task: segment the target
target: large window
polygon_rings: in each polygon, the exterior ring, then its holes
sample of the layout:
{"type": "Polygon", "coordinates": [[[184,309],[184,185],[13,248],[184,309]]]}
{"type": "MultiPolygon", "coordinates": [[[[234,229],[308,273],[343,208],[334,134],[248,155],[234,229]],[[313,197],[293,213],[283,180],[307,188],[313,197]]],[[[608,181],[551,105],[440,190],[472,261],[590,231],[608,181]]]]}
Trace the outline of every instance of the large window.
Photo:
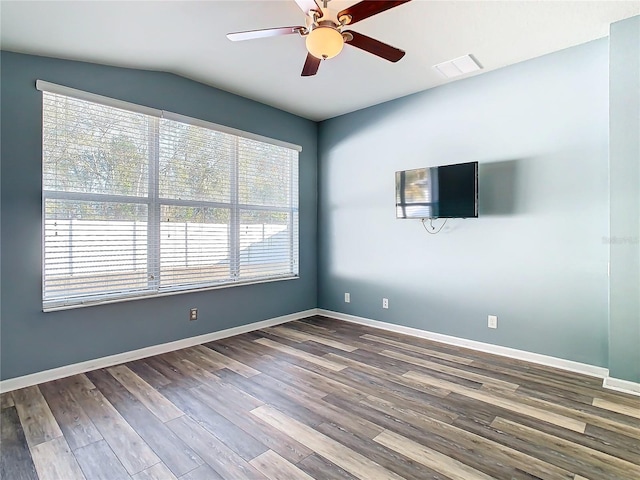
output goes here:
{"type": "Polygon", "coordinates": [[[38,82],[43,94],[43,308],[48,309],[181,291],[296,277],[298,272],[298,150],[287,144],[233,131],[197,120],[131,106],[90,95],[68,95],[69,90],[38,82]]]}

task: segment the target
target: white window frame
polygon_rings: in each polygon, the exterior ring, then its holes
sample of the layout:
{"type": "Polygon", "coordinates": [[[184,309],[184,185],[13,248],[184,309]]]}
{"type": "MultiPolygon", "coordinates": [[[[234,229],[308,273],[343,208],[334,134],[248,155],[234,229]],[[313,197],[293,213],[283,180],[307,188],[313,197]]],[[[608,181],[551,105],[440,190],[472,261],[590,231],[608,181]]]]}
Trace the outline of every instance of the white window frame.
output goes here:
{"type": "MultiPolygon", "coordinates": [[[[148,192],[146,197],[53,191],[42,189],[43,214],[42,247],[43,251],[43,311],[50,311],[183,293],[299,278],[299,247],[298,243],[299,203],[298,172],[291,176],[291,192],[295,199],[286,207],[240,204],[238,194],[237,141],[231,177],[231,197],[229,202],[178,200],[159,197],[159,154],[159,139],[156,134],[154,152],[149,154],[148,175],[148,192]],[[66,299],[45,300],[44,292],[45,201],[49,199],[108,202],[146,204],[148,209],[147,259],[148,265],[147,289],[129,292],[99,293],[66,299]],[[231,275],[230,281],[217,281],[177,286],[159,287],[160,260],[160,210],[162,205],[192,206],[230,209],[229,256],[231,275]],[[240,267],[240,248],[239,237],[240,215],[241,210],[281,211],[289,214],[290,256],[295,265],[293,273],[255,279],[239,280],[237,274],[240,267]]],[[[61,95],[147,115],[156,118],[154,128],[159,131],[159,119],[163,118],[290,149],[301,153],[301,146],[187,116],[135,104],[44,81],[37,79],[36,88],[41,91],[61,95]]],[[[295,160],[294,167],[298,168],[299,162],[295,160]]]]}

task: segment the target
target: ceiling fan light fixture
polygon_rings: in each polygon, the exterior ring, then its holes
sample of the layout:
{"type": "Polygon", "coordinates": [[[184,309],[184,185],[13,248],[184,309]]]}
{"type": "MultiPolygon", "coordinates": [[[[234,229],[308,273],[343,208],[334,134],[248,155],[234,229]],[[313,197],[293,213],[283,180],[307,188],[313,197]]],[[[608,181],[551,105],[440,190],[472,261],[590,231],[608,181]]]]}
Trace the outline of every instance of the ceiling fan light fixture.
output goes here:
{"type": "Polygon", "coordinates": [[[344,44],[344,40],[341,33],[335,28],[328,26],[320,26],[313,29],[306,37],[306,46],[309,53],[319,59],[328,59],[336,56],[342,51],[344,44]]]}

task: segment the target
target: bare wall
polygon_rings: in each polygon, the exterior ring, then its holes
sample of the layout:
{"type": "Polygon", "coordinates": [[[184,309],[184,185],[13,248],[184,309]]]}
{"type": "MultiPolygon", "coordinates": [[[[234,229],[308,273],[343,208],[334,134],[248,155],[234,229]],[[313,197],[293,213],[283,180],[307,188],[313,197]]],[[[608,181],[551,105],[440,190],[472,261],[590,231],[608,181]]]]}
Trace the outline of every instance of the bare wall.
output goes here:
{"type": "Polygon", "coordinates": [[[632,18],[612,24],[610,34],[610,189],[611,206],[610,227],[610,256],[611,260],[609,345],[610,353],[609,369],[612,377],[640,383],[640,15],[632,18]]]}
{"type": "Polygon", "coordinates": [[[319,131],[319,307],[335,311],[606,367],[608,363],[608,162],[608,39],[603,39],[322,122],[319,131]],[[470,161],[480,162],[480,218],[450,220],[439,235],[429,235],[417,220],[396,220],[394,208],[394,171],[470,161]],[[487,314],[498,315],[498,330],[487,329],[487,314]],[[382,297],[389,298],[389,310],[382,309],[382,297]],[[344,303],[344,292],[351,292],[351,304],[344,303]]]}

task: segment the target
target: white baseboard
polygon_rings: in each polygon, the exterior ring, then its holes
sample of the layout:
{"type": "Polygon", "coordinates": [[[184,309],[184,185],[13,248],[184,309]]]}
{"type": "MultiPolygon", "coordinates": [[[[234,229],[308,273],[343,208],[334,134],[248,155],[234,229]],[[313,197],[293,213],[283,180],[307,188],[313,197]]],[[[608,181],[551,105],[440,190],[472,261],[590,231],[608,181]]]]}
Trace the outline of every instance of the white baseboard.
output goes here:
{"type": "Polygon", "coordinates": [[[451,345],[458,346],[493,354],[521,360],[583,374],[604,378],[608,377],[608,369],[600,367],[549,356],[472,340],[441,334],[418,329],[336,312],[319,309],[318,314],[350,322],[394,332],[427,339],[451,345]]]}
{"type": "Polygon", "coordinates": [[[611,377],[606,377],[603,383],[603,387],[609,389],[617,391],[635,395],[640,396],[640,383],[638,383],[611,377]]]}
{"type": "Polygon", "coordinates": [[[192,337],[108,356],[18,377],[0,381],[0,393],[2,393],[77,374],[169,352],[233,336],[268,327],[312,316],[317,314],[317,308],[295,313],[207,334],[192,337]]]}
{"type": "Polygon", "coordinates": [[[609,376],[609,370],[606,368],[535,353],[447,335],[427,331],[415,328],[398,325],[318,308],[317,314],[349,322],[409,335],[456,346],[465,347],[475,350],[530,362],[541,365],[553,367],[567,371],[603,378],[603,387],[609,389],[629,394],[640,396],[640,383],[613,378],[609,376]]]}
{"type": "Polygon", "coordinates": [[[427,331],[323,309],[310,309],[308,310],[211,333],[91,360],[52,369],[6,380],[0,381],[0,393],[6,392],[69,376],[173,351],[293,321],[316,315],[322,315],[344,321],[430,340],[539,364],[577,373],[603,378],[603,388],[640,396],[640,383],[633,382],[609,377],[609,371],[605,368],[525,351],[452,336],[427,331]]]}

